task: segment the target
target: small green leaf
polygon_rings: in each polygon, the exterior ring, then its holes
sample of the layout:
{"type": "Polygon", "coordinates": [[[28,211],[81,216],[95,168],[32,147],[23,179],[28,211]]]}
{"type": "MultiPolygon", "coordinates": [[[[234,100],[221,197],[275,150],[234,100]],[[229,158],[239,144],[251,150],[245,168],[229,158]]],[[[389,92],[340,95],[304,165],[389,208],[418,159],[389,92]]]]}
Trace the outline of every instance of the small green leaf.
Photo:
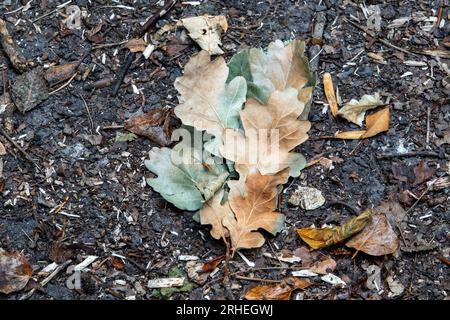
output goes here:
{"type": "Polygon", "coordinates": [[[227,82],[232,81],[236,77],[241,76],[246,79],[247,85],[247,96],[255,99],[262,104],[266,104],[268,99],[268,93],[263,91],[260,87],[253,83],[253,80],[250,68],[249,59],[249,55],[248,51],[243,51],[234,55],[232,59],[228,62],[229,72],[227,82]]]}
{"type": "Polygon", "coordinates": [[[300,176],[301,171],[305,166],[307,162],[305,158],[302,154],[298,153],[291,153],[289,154],[289,158],[288,160],[290,164],[289,167],[290,168],[289,175],[292,177],[296,177],[300,176]]]}
{"type": "Polygon", "coordinates": [[[150,152],[150,160],[146,160],[145,164],[148,169],[159,176],[153,179],[147,179],[147,183],[156,191],[160,193],[166,200],[183,210],[195,211],[201,208],[204,202],[210,199],[218,189],[220,189],[229,175],[224,165],[208,166],[203,163],[199,162],[193,158],[191,163],[183,163],[175,165],[172,160],[172,155],[174,151],[168,148],[153,148],[150,152]]]}
{"type": "Polygon", "coordinates": [[[116,135],[115,141],[118,142],[129,142],[134,141],[137,137],[137,135],[133,133],[122,133],[118,132],[116,135]]]}

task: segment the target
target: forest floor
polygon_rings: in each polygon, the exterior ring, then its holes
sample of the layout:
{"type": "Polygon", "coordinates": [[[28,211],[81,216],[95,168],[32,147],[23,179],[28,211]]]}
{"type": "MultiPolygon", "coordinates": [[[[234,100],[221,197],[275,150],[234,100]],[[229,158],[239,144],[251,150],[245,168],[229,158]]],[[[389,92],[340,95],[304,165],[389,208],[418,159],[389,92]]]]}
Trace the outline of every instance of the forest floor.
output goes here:
{"type": "MultiPolygon", "coordinates": [[[[145,184],[145,178],[152,176],[143,163],[154,143],[142,136],[130,141],[118,141],[127,131],[121,127],[134,112],[178,105],[177,94],[173,84],[191,55],[200,50],[181,28],[167,32],[158,41],[150,59],[144,59],[139,52],[116,96],[112,96],[113,85],[92,89],[92,83],[115,78],[128,52],[122,43],[149,17],[162,6],[157,1],[125,0],[119,2],[76,0],[71,1],[87,12],[80,29],[69,30],[63,23],[64,8],[45,16],[65,1],[42,0],[31,2],[29,8],[22,8],[27,2],[13,1],[12,5],[0,8],[0,16],[7,21],[14,39],[25,56],[39,66],[82,60],[78,73],[69,84],[26,113],[9,108],[0,115],[4,133],[0,139],[8,152],[2,158],[0,205],[0,248],[22,251],[33,268],[33,278],[21,292],[0,295],[0,299],[18,299],[34,288],[33,299],[242,299],[249,288],[263,283],[257,279],[279,280],[291,274],[289,268],[304,267],[327,256],[337,262],[334,272],[347,286],[334,286],[316,278],[313,286],[292,295],[296,299],[446,299],[449,292],[450,187],[435,190],[427,187],[427,181],[450,175],[450,88],[449,59],[413,53],[414,48],[436,48],[450,32],[449,7],[443,7],[443,23],[432,31],[441,1],[352,1],[348,0],[250,1],[245,0],[201,1],[199,5],[180,1],[150,32],[181,18],[206,14],[226,16],[229,28],[223,37],[224,58],[228,61],[235,52],[248,47],[265,47],[276,39],[287,40],[295,38],[307,41],[307,50],[318,77],[309,118],[312,124],[310,139],[297,149],[309,159],[322,155],[333,161],[333,169],[317,164],[304,169],[300,177],[289,181],[282,194],[281,212],[286,215],[285,228],[276,236],[266,235],[266,244],[258,249],[242,251],[252,267],[238,255],[230,262],[231,282],[226,289],[223,283],[223,264],[201,286],[191,280],[180,289],[160,290],[147,288],[148,279],[187,275],[187,263],[179,256],[192,255],[204,262],[224,254],[223,243],[211,238],[208,228],[192,220],[193,213],[178,210],[145,184]],[[398,203],[408,212],[402,227],[400,249],[393,255],[374,257],[360,252],[352,259],[353,251],[341,245],[311,252],[295,232],[296,228],[327,224],[341,224],[355,214],[335,201],[344,202],[358,211],[374,207],[387,200],[398,203]],[[344,102],[378,92],[391,108],[391,126],[389,131],[365,140],[338,140],[325,138],[340,130],[355,130],[357,126],[330,116],[321,80],[324,72],[330,72],[344,102]],[[46,276],[38,273],[52,262],[76,265],[91,254],[99,257],[81,276],[81,289],[68,289],[66,281],[70,275],[65,269],[44,286],[37,285],[46,276]],[[299,185],[319,188],[327,202],[317,209],[306,211],[289,203],[290,196],[299,185]],[[379,26],[370,25],[373,38],[356,26],[368,28],[365,8],[380,9],[379,26]],[[434,172],[429,180],[415,183],[414,170],[425,164],[434,172]],[[278,252],[288,257],[294,254],[303,255],[303,261],[296,266],[273,258],[278,252]],[[317,21],[325,22],[322,39],[312,39],[312,32],[317,21]],[[101,22],[97,38],[85,35],[101,22]],[[29,160],[7,138],[8,134],[29,156],[29,160]],[[381,55],[384,61],[375,61],[369,53],[381,55]],[[418,67],[405,61],[420,62],[418,67]],[[410,151],[409,157],[398,155],[410,151]],[[141,92],[135,94],[132,84],[141,92]]],[[[18,76],[4,52],[0,49],[0,64],[3,69],[0,85],[7,94],[18,76]]]]}

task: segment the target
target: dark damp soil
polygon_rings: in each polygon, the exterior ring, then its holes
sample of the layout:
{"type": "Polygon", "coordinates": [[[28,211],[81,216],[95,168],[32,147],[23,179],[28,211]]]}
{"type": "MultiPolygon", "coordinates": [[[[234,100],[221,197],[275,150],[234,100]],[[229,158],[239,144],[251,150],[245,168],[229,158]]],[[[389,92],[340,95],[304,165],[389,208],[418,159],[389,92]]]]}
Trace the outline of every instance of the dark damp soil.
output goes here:
{"type": "MultiPolygon", "coordinates": [[[[71,83],[25,114],[7,110],[1,116],[4,129],[38,164],[40,171],[4,137],[0,137],[7,150],[3,163],[0,200],[0,248],[23,251],[34,269],[33,279],[24,291],[8,295],[0,295],[0,299],[17,299],[33,287],[38,287],[30,299],[207,299],[242,298],[250,287],[260,283],[231,277],[231,288],[225,290],[222,282],[223,266],[203,285],[188,286],[179,292],[153,291],[147,288],[147,280],[177,274],[185,275],[186,261],[179,260],[179,255],[194,255],[204,261],[224,254],[223,244],[209,237],[208,227],[201,226],[192,219],[193,213],[179,211],[145,185],[145,177],[151,177],[142,164],[154,144],[141,136],[130,142],[116,142],[116,135],[127,132],[117,127],[141,108],[145,111],[164,106],[173,107],[177,104],[177,93],[172,84],[191,55],[200,50],[178,30],[169,32],[159,39],[151,60],[141,59],[133,63],[117,96],[111,97],[112,86],[86,91],[86,85],[116,76],[128,51],[121,45],[98,48],[86,38],[85,32],[102,22],[101,43],[113,44],[128,39],[136,28],[161,6],[154,1],[120,1],[132,10],[104,1],[77,0],[72,2],[87,12],[81,29],[70,31],[64,28],[62,15],[53,13],[33,23],[34,19],[54,10],[62,1],[42,0],[33,2],[28,10],[7,14],[28,2],[13,1],[13,5],[1,8],[0,13],[10,24],[13,36],[26,57],[41,66],[65,63],[82,59],[80,70],[93,69],[84,80],[80,74],[71,83]],[[64,270],[43,288],[33,285],[42,280],[39,271],[52,262],[78,264],[90,254],[99,258],[81,278],[81,289],[71,291],[65,282],[70,275],[64,270]],[[172,46],[183,38],[184,50],[169,54],[164,46],[172,46]],[[84,137],[97,132],[102,136],[101,144],[94,145],[84,137]],[[132,83],[144,94],[133,94],[132,83]]],[[[415,185],[396,178],[392,167],[414,168],[422,161],[435,170],[432,178],[450,174],[450,144],[441,142],[449,131],[450,117],[448,60],[402,52],[375,40],[383,39],[405,49],[436,47],[449,32],[448,7],[444,8],[444,24],[432,32],[424,22],[414,18],[397,28],[388,28],[393,20],[422,13],[426,17],[435,17],[440,1],[366,1],[366,5],[377,5],[381,12],[380,31],[375,30],[376,38],[368,38],[344,17],[366,27],[366,19],[361,8],[362,1],[339,0],[309,1],[230,1],[200,1],[201,5],[179,4],[156,24],[158,28],[179,18],[207,13],[226,15],[230,27],[223,39],[224,58],[228,59],[242,47],[266,47],[274,39],[288,40],[294,37],[308,41],[307,50],[318,77],[309,119],[312,123],[309,140],[298,149],[310,159],[321,154],[334,161],[331,171],[317,164],[304,170],[301,176],[289,182],[282,194],[281,210],[286,216],[285,229],[275,237],[266,234],[267,243],[261,248],[242,252],[260,269],[252,269],[238,255],[231,263],[231,272],[252,278],[279,279],[289,275],[289,269],[266,269],[289,265],[263,255],[283,252],[287,254],[306,246],[294,232],[297,227],[343,223],[354,214],[342,205],[330,205],[330,201],[342,201],[360,210],[377,206],[383,200],[399,201],[406,210],[415,202],[399,196],[408,190],[418,198],[427,188],[426,182],[415,185]],[[326,101],[321,83],[323,72],[330,72],[344,102],[379,91],[391,108],[391,129],[387,132],[362,141],[323,139],[339,130],[358,129],[342,119],[334,120],[324,108],[326,101]],[[287,202],[291,194],[300,184],[320,189],[327,201],[322,207],[308,212],[287,202]],[[433,151],[437,156],[420,155],[407,157],[381,158],[383,154],[419,151],[433,151]],[[325,22],[322,39],[312,41],[314,24],[321,19],[325,22]],[[371,51],[383,56],[385,64],[377,63],[368,56],[371,51]],[[405,64],[407,60],[426,62],[422,68],[405,64]]],[[[404,226],[400,250],[394,255],[374,257],[359,252],[352,260],[353,252],[342,245],[318,251],[317,260],[329,255],[338,263],[334,274],[348,283],[346,288],[337,288],[316,278],[312,287],[292,296],[298,299],[446,299],[450,289],[449,267],[437,257],[449,258],[449,239],[450,188],[428,191],[408,214],[404,226]],[[367,285],[367,267],[375,265],[381,269],[379,289],[367,285]],[[404,288],[399,295],[392,297],[388,277],[398,281],[404,288]]],[[[0,49],[0,63],[6,71],[0,89],[13,83],[17,76],[8,59],[0,49]]]]}

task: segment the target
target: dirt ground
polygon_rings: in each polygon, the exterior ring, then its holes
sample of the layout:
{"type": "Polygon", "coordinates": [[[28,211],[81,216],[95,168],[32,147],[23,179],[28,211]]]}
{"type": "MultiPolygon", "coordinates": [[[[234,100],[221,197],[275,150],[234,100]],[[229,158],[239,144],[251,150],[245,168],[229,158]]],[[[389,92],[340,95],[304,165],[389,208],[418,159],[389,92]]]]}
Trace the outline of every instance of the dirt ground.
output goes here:
{"type": "MultiPolygon", "coordinates": [[[[182,29],[170,31],[160,39],[150,59],[141,58],[133,63],[117,96],[112,98],[112,86],[90,90],[88,85],[102,79],[114,78],[128,53],[122,45],[99,48],[85,37],[85,32],[102,22],[100,44],[112,44],[127,40],[132,32],[161,6],[157,1],[125,0],[119,2],[76,0],[71,2],[88,12],[80,30],[67,30],[62,23],[64,17],[55,12],[32,22],[65,1],[34,0],[29,9],[7,14],[27,3],[18,1],[0,9],[24,55],[38,66],[82,60],[80,70],[96,68],[84,79],[79,74],[71,83],[25,114],[15,110],[0,115],[4,129],[35,161],[41,172],[1,134],[0,139],[8,151],[3,160],[0,201],[0,248],[23,251],[34,269],[33,278],[22,292],[0,295],[0,299],[17,299],[33,288],[37,289],[30,299],[215,299],[242,298],[250,287],[262,283],[231,277],[231,288],[225,289],[222,282],[223,266],[201,286],[193,283],[178,290],[153,290],[146,288],[149,279],[186,274],[186,261],[180,261],[179,255],[194,255],[204,261],[224,254],[223,244],[211,238],[208,227],[193,221],[193,213],[178,210],[145,185],[144,178],[152,176],[142,165],[154,143],[141,137],[131,141],[116,141],[116,135],[127,132],[119,126],[141,107],[145,111],[164,106],[174,107],[178,102],[173,83],[192,54],[200,49],[186,38],[180,51],[170,52],[164,49],[183,38],[182,29]],[[81,289],[70,290],[65,283],[69,275],[65,270],[42,288],[36,284],[45,277],[38,272],[52,262],[78,264],[88,255],[100,257],[81,278],[81,289]],[[102,135],[102,142],[92,144],[86,137],[96,132],[102,135]],[[143,94],[134,94],[131,84],[135,84],[143,94]],[[135,8],[130,10],[118,4],[135,8]]],[[[312,123],[310,139],[298,149],[309,159],[322,154],[335,161],[331,170],[315,165],[305,169],[300,177],[290,180],[282,194],[282,211],[286,216],[285,229],[275,237],[266,234],[267,242],[262,248],[243,252],[246,258],[255,263],[253,269],[238,255],[231,263],[231,272],[248,278],[281,279],[289,274],[288,264],[266,257],[264,253],[291,253],[306,245],[296,234],[295,229],[312,225],[341,224],[354,214],[349,209],[332,201],[342,201],[360,210],[373,207],[388,199],[400,202],[406,211],[417,200],[405,196],[405,189],[418,198],[427,188],[426,182],[414,185],[409,179],[398,179],[398,170],[410,170],[423,161],[434,170],[433,179],[450,173],[450,143],[440,143],[449,134],[450,116],[448,60],[400,51],[376,40],[381,38],[403,49],[435,48],[450,32],[449,7],[444,7],[444,25],[431,31],[424,28],[426,22],[412,19],[396,29],[388,26],[393,20],[422,12],[427,17],[436,17],[440,1],[365,1],[365,6],[376,5],[381,9],[381,24],[375,38],[368,38],[347,19],[366,27],[366,19],[361,8],[364,1],[337,0],[273,1],[205,1],[198,5],[179,3],[158,22],[153,32],[167,23],[185,17],[207,13],[226,15],[230,27],[223,38],[224,56],[227,60],[242,47],[266,47],[274,39],[286,40],[296,38],[308,41],[310,59],[320,52],[312,62],[318,77],[309,119],[312,123]],[[323,72],[331,73],[343,102],[379,91],[391,108],[391,129],[367,140],[338,140],[322,138],[339,131],[358,128],[323,111],[325,100],[322,83],[323,72]],[[327,202],[319,208],[308,212],[288,203],[289,196],[300,184],[320,189],[327,202]],[[326,19],[322,40],[312,42],[312,30],[319,17],[326,19]],[[387,154],[427,151],[406,157],[382,157],[387,154]],[[383,56],[385,63],[378,63],[368,56],[369,51],[383,56]],[[420,67],[404,64],[407,60],[426,62],[420,67]]],[[[330,256],[338,263],[334,274],[348,283],[347,287],[335,287],[316,278],[314,285],[293,295],[297,299],[446,299],[450,288],[448,265],[438,258],[449,259],[450,187],[439,190],[429,190],[408,213],[403,229],[400,250],[394,255],[373,257],[360,252],[352,259],[353,252],[342,245],[317,251],[316,258],[330,256]],[[381,269],[379,288],[368,286],[368,268],[373,264],[381,269]],[[388,279],[398,281],[404,288],[394,297],[388,279]]],[[[4,52],[0,49],[0,63],[7,72],[0,85],[8,90],[17,76],[4,52]]]]}

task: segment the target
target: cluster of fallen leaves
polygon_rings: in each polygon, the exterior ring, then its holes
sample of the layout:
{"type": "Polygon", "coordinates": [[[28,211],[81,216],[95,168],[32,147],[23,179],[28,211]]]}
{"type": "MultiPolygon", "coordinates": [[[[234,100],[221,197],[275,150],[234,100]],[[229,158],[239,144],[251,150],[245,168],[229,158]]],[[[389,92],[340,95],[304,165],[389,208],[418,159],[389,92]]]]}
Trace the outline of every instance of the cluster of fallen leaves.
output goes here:
{"type": "Polygon", "coordinates": [[[204,50],[192,57],[185,67],[184,75],[176,79],[175,86],[180,95],[180,103],[174,110],[175,114],[183,123],[182,141],[172,148],[153,148],[150,152],[150,160],[145,161],[146,167],[158,176],[147,180],[148,184],[168,201],[183,210],[199,211],[198,217],[202,224],[211,225],[211,236],[231,244],[232,254],[242,248],[253,248],[262,246],[265,240],[258,228],[275,234],[283,228],[284,216],[276,211],[278,196],[281,187],[290,176],[298,177],[306,162],[303,155],[291,151],[307,139],[310,123],[306,120],[315,79],[309,70],[308,61],[304,55],[304,43],[296,40],[286,44],[278,40],[270,44],[267,50],[253,48],[236,54],[227,64],[222,57],[211,59],[210,52],[204,50]],[[191,141],[200,134],[208,134],[211,138],[199,146],[191,141]],[[178,156],[186,160],[179,164],[173,161],[178,156]],[[219,156],[223,162],[212,161],[212,156],[219,156]],[[250,134],[256,132],[256,143],[250,134]],[[275,144],[279,146],[278,150],[269,147],[275,144]],[[272,135],[274,129],[279,135],[272,135]]]}
{"type": "MultiPolygon", "coordinates": [[[[359,100],[353,99],[347,103],[340,109],[338,109],[338,105],[334,90],[331,76],[329,73],[325,73],[323,79],[324,89],[326,97],[330,107],[331,114],[335,117],[339,116],[362,127],[364,118],[367,111],[383,105],[383,103],[378,93],[374,95],[365,95],[359,100]]],[[[363,139],[372,137],[382,132],[389,130],[390,118],[390,112],[388,106],[374,113],[369,115],[365,118],[366,130],[362,130],[338,132],[335,134],[335,138],[342,139],[363,139]]]]}

